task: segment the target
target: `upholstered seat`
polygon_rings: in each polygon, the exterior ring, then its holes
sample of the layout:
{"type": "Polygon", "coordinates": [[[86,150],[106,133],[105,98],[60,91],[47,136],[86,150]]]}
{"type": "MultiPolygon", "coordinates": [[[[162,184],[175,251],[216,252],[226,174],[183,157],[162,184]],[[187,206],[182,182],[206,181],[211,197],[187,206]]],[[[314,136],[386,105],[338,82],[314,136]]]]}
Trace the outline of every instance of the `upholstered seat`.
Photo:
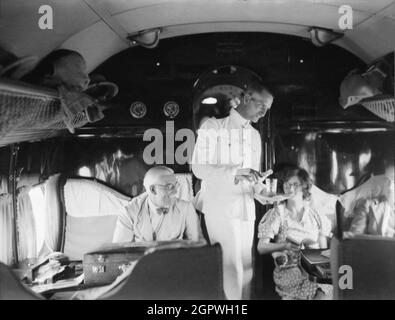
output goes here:
{"type": "MultiPolygon", "coordinates": [[[[364,235],[360,235],[349,239],[341,239],[333,238],[331,244],[331,265],[333,278],[334,294],[334,299],[348,300],[371,299],[375,300],[388,299],[395,299],[395,279],[394,275],[395,265],[395,239],[376,236],[364,235]],[[352,270],[352,289],[342,288],[339,284],[340,277],[345,276],[345,272],[339,273],[339,268],[346,265],[345,270],[352,270]]],[[[341,279],[342,284],[345,278],[341,279]]]]}
{"type": "Polygon", "coordinates": [[[222,251],[219,244],[211,246],[156,250],[140,259],[134,268],[128,280],[118,293],[110,297],[110,299],[117,300],[146,300],[150,299],[171,300],[224,300],[222,268],[222,251]]]}
{"type": "Polygon", "coordinates": [[[356,213],[359,202],[382,196],[393,201],[393,191],[391,181],[386,176],[380,175],[371,178],[361,185],[343,194],[340,198],[336,206],[337,228],[336,237],[332,239],[331,246],[331,266],[333,279],[334,293],[334,298],[351,300],[358,299],[395,299],[395,279],[394,275],[395,265],[395,238],[364,234],[355,234],[351,226],[356,213]],[[339,285],[339,279],[342,284],[345,280],[346,271],[339,274],[339,268],[343,266],[344,269],[352,272],[352,289],[345,288],[339,285]]]}
{"type": "Polygon", "coordinates": [[[36,300],[43,299],[32,291],[24,286],[7,266],[1,263],[0,264],[0,300],[36,300]]]}
{"type": "Polygon", "coordinates": [[[72,260],[82,260],[84,253],[92,251],[104,244],[111,243],[119,213],[124,210],[130,198],[121,194],[110,188],[102,184],[92,180],[86,179],[67,179],[64,188],[64,202],[66,215],[66,219],[62,251],[72,260]]]}

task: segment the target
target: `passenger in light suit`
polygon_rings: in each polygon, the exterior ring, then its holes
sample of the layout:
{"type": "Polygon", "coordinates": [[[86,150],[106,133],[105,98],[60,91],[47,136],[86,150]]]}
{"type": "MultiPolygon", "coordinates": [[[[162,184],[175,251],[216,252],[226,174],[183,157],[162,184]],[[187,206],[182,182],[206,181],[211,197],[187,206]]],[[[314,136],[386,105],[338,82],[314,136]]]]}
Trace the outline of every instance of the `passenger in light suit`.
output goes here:
{"type": "Polygon", "coordinates": [[[196,208],[204,214],[209,238],[212,243],[219,242],[223,252],[224,290],[228,299],[249,299],[251,283],[253,273],[252,262],[252,249],[254,234],[255,208],[254,197],[255,193],[254,184],[266,177],[269,173],[260,174],[261,144],[261,138],[259,132],[251,126],[251,121],[255,123],[267,113],[273,102],[273,97],[267,88],[260,83],[255,82],[249,84],[240,98],[240,103],[236,108],[231,110],[229,116],[222,119],[210,118],[205,121],[199,130],[192,161],[192,169],[197,178],[202,180],[201,189],[196,196],[195,202],[196,208]]]}

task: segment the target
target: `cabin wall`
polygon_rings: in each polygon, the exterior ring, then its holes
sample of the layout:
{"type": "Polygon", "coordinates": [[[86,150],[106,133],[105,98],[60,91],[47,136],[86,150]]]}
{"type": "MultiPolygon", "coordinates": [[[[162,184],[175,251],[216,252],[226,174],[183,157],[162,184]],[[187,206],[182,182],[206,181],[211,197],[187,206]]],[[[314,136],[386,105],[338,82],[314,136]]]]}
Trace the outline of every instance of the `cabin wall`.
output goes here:
{"type": "MultiPolygon", "coordinates": [[[[385,174],[394,181],[394,163],[393,132],[370,132],[338,133],[307,131],[297,131],[277,127],[273,128],[272,143],[274,164],[272,168],[276,169],[285,164],[296,164],[306,169],[312,176],[317,186],[328,193],[339,194],[366,180],[370,175],[385,174]]],[[[151,164],[144,161],[143,152],[151,141],[143,141],[143,137],[125,138],[63,138],[51,138],[45,141],[30,143],[23,143],[19,145],[17,165],[15,169],[17,173],[17,187],[20,191],[24,186],[30,187],[38,185],[56,173],[61,173],[67,177],[82,176],[96,179],[127,195],[135,196],[144,191],[142,182],[145,173],[151,164]]],[[[10,147],[2,147],[0,151],[0,174],[2,178],[2,193],[10,193],[8,177],[10,170],[10,147]]],[[[189,166],[175,164],[170,166],[177,172],[189,172],[189,166]]],[[[257,222],[264,213],[263,207],[257,206],[257,222]]],[[[166,165],[166,158],[163,154],[163,159],[166,165]]],[[[8,228],[11,226],[8,218],[8,228]]],[[[6,213],[2,212],[3,218],[6,213]]]]}
{"type": "Polygon", "coordinates": [[[287,163],[294,163],[308,171],[318,187],[329,193],[339,194],[365,181],[372,175],[384,174],[394,181],[394,150],[394,132],[382,132],[336,133],[320,132],[294,132],[285,130],[278,132],[275,136],[275,146],[276,164],[287,163]]]}

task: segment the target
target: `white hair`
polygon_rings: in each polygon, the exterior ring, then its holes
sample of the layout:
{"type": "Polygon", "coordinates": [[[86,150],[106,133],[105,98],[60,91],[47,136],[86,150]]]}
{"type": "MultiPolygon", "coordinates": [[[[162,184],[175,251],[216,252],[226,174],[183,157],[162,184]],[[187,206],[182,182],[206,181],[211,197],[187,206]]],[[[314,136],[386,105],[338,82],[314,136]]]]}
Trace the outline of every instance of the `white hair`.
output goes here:
{"type": "Polygon", "coordinates": [[[155,166],[157,167],[150,168],[146,173],[144,177],[143,184],[147,192],[149,192],[150,188],[150,186],[154,184],[157,180],[157,179],[160,175],[169,174],[174,174],[174,172],[171,168],[164,166],[155,166]]]}

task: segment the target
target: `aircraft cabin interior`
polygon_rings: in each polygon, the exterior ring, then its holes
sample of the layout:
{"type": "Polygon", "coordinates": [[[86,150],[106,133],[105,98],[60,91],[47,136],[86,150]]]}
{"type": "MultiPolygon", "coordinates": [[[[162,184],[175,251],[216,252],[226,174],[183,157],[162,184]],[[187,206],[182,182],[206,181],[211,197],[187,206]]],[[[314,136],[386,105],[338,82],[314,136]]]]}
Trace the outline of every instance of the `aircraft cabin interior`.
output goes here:
{"type": "Polygon", "coordinates": [[[4,0],[0,2],[0,300],[306,300],[328,300],[395,299],[395,208],[394,191],[395,143],[394,61],[395,2],[391,0],[367,1],[343,1],[167,0],[98,0],[40,1],[4,0]]]}

